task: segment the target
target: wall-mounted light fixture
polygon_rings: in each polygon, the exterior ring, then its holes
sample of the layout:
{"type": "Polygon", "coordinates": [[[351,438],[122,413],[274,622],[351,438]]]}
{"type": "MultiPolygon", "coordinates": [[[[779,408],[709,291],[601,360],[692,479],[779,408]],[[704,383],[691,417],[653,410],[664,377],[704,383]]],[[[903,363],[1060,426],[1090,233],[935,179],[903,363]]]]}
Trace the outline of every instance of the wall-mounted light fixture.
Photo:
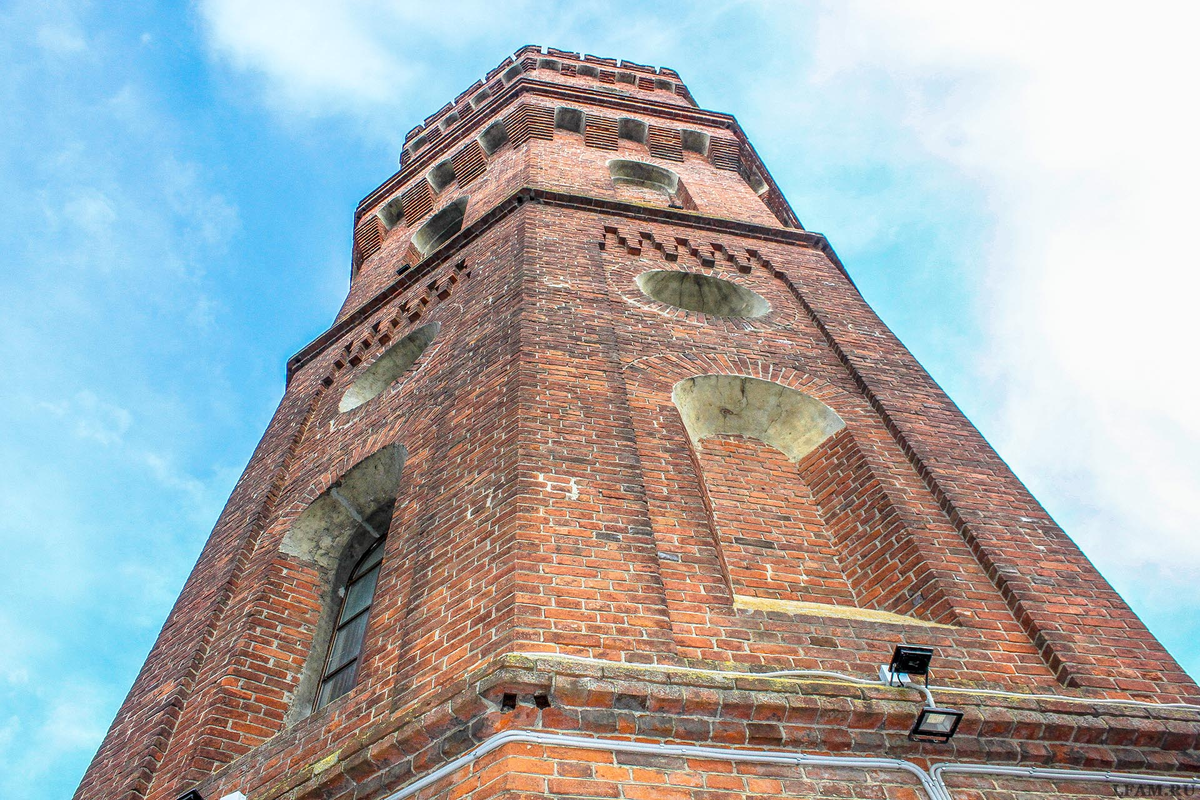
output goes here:
{"type": "Polygon", "coordinates": [[[916,741],[947,742],[955,733],[964,715],[960,710],[937,708],[928,686],[930,667],[934,653],[933,648],[901,644],[895,647],[890,663],[880,667],[880,681],[889,686],[903,686],[919,690],[925,695],[925,705],[920,711],[908,737],[916,741]],[[924,678],[924,686],[916,684],[913,679],[916,675],[924,678]]]}
{"type": "Polygon", "coordinates": [[[901,644],[895,647],[890,664],[880,669],[880,679],[890,685],[908,685],[912,676],[924,676],[928,682],[929,667],[934,653],[933,649],[928,647],[905,645],[901,644]]]}
{"type": "Polygon", "coordinates": [[[918,741],[928,741],[944,743],[949,741],[956,731],[964,715],[961,711],[927,706],[921,710],[909,734],[910,739],[918,741]]]}

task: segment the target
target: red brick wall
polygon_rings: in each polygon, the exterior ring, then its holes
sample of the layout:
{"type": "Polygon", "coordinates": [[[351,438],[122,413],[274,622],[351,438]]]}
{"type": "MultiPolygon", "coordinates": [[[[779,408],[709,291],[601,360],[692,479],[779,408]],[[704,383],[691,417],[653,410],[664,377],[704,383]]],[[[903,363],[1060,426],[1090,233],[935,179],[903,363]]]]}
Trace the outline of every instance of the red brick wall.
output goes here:
{"type": "Polygon", "coordinates": [[[556,798],[623,798],[627,800],[752,800],[765,797],[843,798],[847,800],[914,800],[924,798],[918,778],[900,771],[742,763],[706,758],[613,752],[531,744],[513,744],[487,756],[476,765],[450,777],[418,795],[423,800],[502,798],[506,800],[556,798]]]}
{"type": "Polygon", "coordinates": [[[720,553],[735,595],[856,606],[856,599],[839,562],[839,554],[800,471],[782,452],[762,442],[737,435],[706,438],[697,454],[719,543],[720,553]]]}
{"type": "MultiPolygon", "coordinates": [[[[731,142],[712,157],[655,146],[554,130],[497,149],[481,173],[436,195],[427,214],[469,193],[464,229],[431,257],[412,263],[409,238],[427,216],[397,224],[362,261],[334,326],[291,362],[288,390],[82,784],[77,798],[174,798],[198,784],[209,798],[238,788],[254,800],[377,796],[405,784],[502,730],[518,728],[908,758],[1115,766],[1150,771],[1196,771],[1197,716],[1190,711],[1088,705],[1096,697],[1196,701],[1198,690],[857,294],[822,238],[780,223],[789,216],[752,190],[728,154],[749,152],[731,118],[694,109],[681,93],[662,103],[650,87],[619,96],[567,74],[558,86],[538,79],[504,86],[459,129],[437,136],[359,210],[366,216],[466,146],[483,127],[527,107],[514,135],[562,103],[602,117],[638,116],[663,130],[700,129],[731,142]],[[325,587],[313,566],[281,546],[304,510],[364,458],[393,443],[407,452],[356,688],[308,717],[293,708],[304,664],[311,660],[325,587]],[[713,437],[695,454],[671,394],[676,382],[699,375],[746,375],[803,392],[834,410],[847,426],[795,464],[757,440],[713,437]],[[936,647],[936,683],[1038,693],[1075,693],[1079,702],[953,695],[971,713],[949,750],[906,741],[917,703],[911,690],[729,677],[720,671],[765,667],[833,670],[869,678],[900,641],[936,647]],[[649,269],[682,269],[738,282],[771,302],[771,312],[756,319],[717,319],[665,305],[642,294],[634,279],[649,269]],[[682,176],[698,210],[688,213],[621,198],[604,163],[616,154],[666,166],[682,176]],[[442,324],[437,338],[400,380],[363,406],[338,414],[341,395],[392,343],[433,320],[442,324]],[[738,607],[734,593],[839,603],[908,616],[891,622],[738,607]],[[618,672],[569,661],[526,662],[510,654],[532,651],[607,659],[618,672]],[[770,539],[777,547],[755,552],[739,539],[770,539]]],[[[911,797],[911,783],[712,764],[654,764],[506,751],[477,767],[463,790],[436,786],[431,795],[748,797],[812,792],[818,796],[911,797]]]]}

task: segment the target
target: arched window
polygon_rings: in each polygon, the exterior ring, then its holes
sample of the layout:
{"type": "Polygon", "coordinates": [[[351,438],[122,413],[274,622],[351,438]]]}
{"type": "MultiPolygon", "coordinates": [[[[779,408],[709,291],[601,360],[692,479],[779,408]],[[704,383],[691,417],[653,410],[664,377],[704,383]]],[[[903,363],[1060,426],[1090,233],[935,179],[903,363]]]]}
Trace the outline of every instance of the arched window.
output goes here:
{"type": "Polygon", "coordinates": [[[296,678],[292,703],[285,718],[289,726],[348,692],[363,675],[362,650],[381,561],[392,518],[407,452],[401,444],[392,442],[354,465],[307,506],[286,532],[280,550],[290,571],[294,571],[297,595],[321,611],[314,617],[305,613],[306,622],[296,633],[303,637],[295,642],[309,647],[309,655],[296,678]]]}
{"type": "Polygon", "coordinates": [[[314,704],[314,710],[318,710],[351,689],[355,683],[366,629],[384,550],[384,537],[380,536],[358,560],[341,590],[341,607],[331,639],[314,704]]]}

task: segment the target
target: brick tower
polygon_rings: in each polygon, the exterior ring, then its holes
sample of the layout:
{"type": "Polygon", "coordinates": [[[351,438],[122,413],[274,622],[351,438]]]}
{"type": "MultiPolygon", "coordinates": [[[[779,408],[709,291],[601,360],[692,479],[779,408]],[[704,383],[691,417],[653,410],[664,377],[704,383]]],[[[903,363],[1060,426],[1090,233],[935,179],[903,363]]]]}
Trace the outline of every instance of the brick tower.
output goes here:
{"type": "Polygon", "coordinates": [[[288,390],[75,797],[83,799],[576,798],[739,800],[768,797],[915,798],[1101,797],[1200,790],[1200,691],[865,303],[824,237],[804,230],[732,116],[699,109],[674,71],[526,46],[408,134],[399,170],[357,207],[349,294],[332,326],[287,363],[288,390]]]}

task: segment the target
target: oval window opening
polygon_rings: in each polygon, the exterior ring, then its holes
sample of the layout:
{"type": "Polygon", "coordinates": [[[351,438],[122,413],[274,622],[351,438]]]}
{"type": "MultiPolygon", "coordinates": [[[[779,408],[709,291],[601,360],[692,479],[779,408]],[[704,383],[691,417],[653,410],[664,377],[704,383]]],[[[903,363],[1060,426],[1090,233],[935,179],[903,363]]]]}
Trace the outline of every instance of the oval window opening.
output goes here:
{"type": "Polygon", "coordinates": [[[369,401],[380,394],[405,373],[420,356],[440,331],[440,323],[434,322],[418,328],[386,351],[361,374],[344,393],[339,404],[339,413],[347,412],[369,401]]]}
{"type": "Polygon", "coordinates": [[[753,318],[762,316],[770,311],[770,304],[758,294],[735,283],[701,274],[674,270],[660,270],[643,273],[636,280],[638,286],[644,294],[660,302],[689,311],[704,313],[709,316],[729,318],[753,318]]]}
{"type": "Polygon", "coordinates": [[[617,185],[627,185],[660,191],[668,195],[675,193],[680,182],[677,174],[665,168],[643,162],[623,159],[613,159],[607,163],[613,183],[617,185]]]}

